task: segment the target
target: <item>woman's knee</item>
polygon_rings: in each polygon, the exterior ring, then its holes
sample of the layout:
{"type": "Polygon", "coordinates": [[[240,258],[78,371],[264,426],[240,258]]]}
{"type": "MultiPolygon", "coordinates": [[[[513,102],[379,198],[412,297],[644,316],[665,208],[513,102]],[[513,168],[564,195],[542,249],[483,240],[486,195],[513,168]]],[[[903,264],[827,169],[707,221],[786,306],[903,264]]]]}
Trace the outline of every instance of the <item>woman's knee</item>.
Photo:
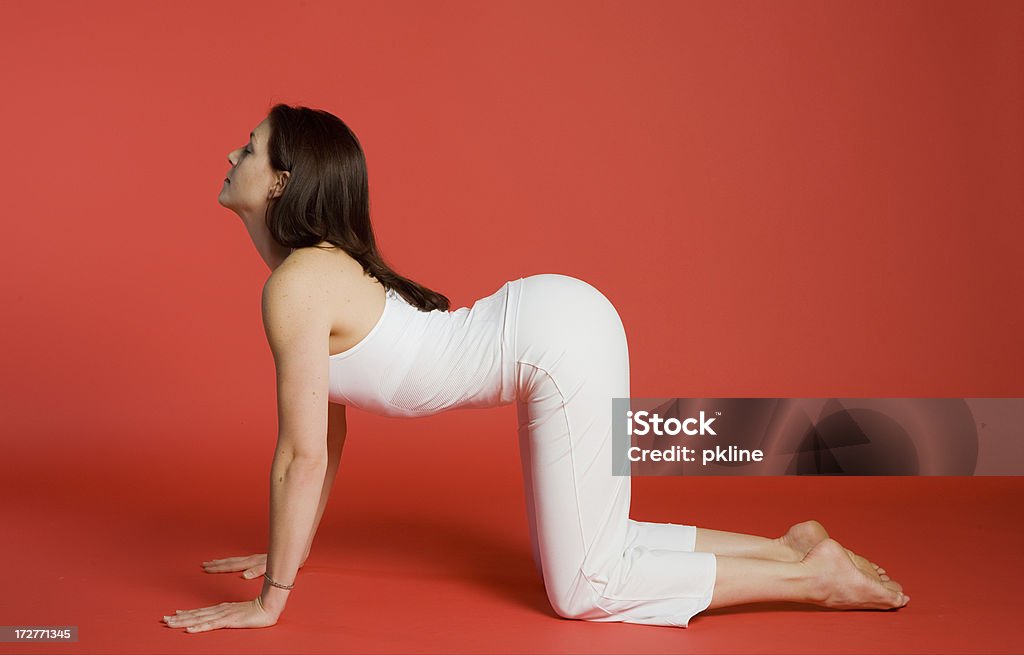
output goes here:
{"type": "Polygon", "coordinates": [[[569,597],[557,599],[548,597],[552,608],[559,617],[567,619],[580,620],[584,620],[598,616],[606,616],[608,612],[604,612],[594,601],[587,599],[578,599],[569,597]]]}
{"type": "Polygon", "coordinates": [[[603,618],[608,616],[609,612],[602,608],[600,604],[601,595],[581,573],[574,586],[568,590],[558,591],[548,590],[548,596],[551,607],[559,617],[568,619],[583,620],[603,618]]]}

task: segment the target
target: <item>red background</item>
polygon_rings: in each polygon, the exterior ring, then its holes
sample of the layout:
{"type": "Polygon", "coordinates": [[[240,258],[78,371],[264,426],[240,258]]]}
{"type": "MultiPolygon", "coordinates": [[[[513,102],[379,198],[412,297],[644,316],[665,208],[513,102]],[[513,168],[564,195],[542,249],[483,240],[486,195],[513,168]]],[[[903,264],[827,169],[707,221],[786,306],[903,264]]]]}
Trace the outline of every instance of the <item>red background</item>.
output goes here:
{"type": "Polygon", "coordinates": [[[600,288],[619,309],[629,338],[633,396],[1022,397],[1024,145],[1024,5],[1016,2],[430,2],[304,2],[5,2],[0,20],[4,205],[3,436],[1,625],[79,625],[79,644],[0,650],[70,652],[662,652],[1018,652],[1008,621],[1019,612],[1023,531],[1005,515],[1022,488],[1018,478],[635,479],[633,517],[775,536],[796,521],[817,517],[843,544],[883,565],[913,599],[899,612],[836,612],[779,604],[702,613],[686,629],[561,621],[551,612],[530,560],[512,406],[406,421],[349,411],[350,434],[330,506],[281,623],[269,629],[186,635],[159,621],[168,612],[256,597],[260,582],[202,573],[201,560],[266,551],[269,470],[276,434],[273,361],[260,323],[260,289],[268,273],[236,216],[215,202],[232,151],[277,101],[328,109],[350,124],[367,152],[374,225],[383,253],[399,272],[448,295],[455,307],[468,305],[511,279],[545,271],[574,275],[600,288]]]}

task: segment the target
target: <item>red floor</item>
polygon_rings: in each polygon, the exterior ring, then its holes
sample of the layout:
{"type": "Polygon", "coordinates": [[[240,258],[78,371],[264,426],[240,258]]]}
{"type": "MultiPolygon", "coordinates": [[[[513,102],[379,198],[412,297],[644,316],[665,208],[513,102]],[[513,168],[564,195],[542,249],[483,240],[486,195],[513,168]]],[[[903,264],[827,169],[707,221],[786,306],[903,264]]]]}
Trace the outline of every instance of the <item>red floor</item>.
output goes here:
{"type": "Polygon", "coordinates": [[[1024,640],[1017,628],[1024,606],[1021,593],[1024,532],[1020,524],[1021,478],[634,478],[633,517],[774,536],[793,522],[816,517],[841,543],[884,566],[913,599],[899,611],[838,611],[781,602],[701,612],[687,629],[563,620],[551,611],[530,559],[514,438],[488,450],[472,445],[456,462],[408,439],[401,443],[412,451],[390,451],[394,464],[384,462],[379,442],[350,440],[339,479],[313,549],[279,624],[270,628],[190,634],[163,625],[162,614],[257,596],[262,582],[202,572],[201,560],[263,551],[266,540],[266,479],[272,447],[262,443],[243,456],[215,448],[141,446],[117,458],[62,451],[11,458],[0,484],[4,530],[0,625],[78,625],[79,641],[73,644],[0,645],[3,653],[981,653],[1022,653],[1024,640]]]}

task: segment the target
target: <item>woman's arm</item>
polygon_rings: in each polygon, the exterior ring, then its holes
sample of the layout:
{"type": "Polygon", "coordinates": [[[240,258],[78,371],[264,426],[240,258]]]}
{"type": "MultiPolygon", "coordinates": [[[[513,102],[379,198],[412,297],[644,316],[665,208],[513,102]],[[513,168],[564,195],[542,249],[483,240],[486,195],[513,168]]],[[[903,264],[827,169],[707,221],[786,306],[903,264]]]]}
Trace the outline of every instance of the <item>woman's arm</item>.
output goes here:
{"type": "MultiPolygon", "coordinates": [[[[305,558],[303,550],[309,540],[299,536],[310,534],[316,516],[317,502],[327,469],[327,459],[320,460],[304,457],[289,457],[279,449],[271,469],[270,532],[267,562],[267,572],[275,582],[286,585],[294,584],[299,567],[305,558]]],[[[290,590],[273,586],[269,580],[265,580],[260,597],[261,603],[266,610],[278,616],[283,612],[290,590]]]]}
{"type": "MultiPolygon", "coordinates": [[[[270,528],[266,573],[276,583],[287,586],[294,584],[316,523],[329,460],[327,443],[329,404],[329,337],[330,333],[328,276],[317,273],[304,258],[293,255],[274,271],[263,287],[263,324],[274,358],[277,376],[278,439],[270,477],[270,528]]],[[[259,601],[267,612],[276,617],[283,612],[291,590],[272,585],[270,580],[265,580],[259,601]]]]}
{"type": "Polygon", "coordinates": [[[328,453],[328,463],[321,493],[320,501],[312,531],[307,542],[302,562],[304,563],[309,555],[313,541],[325,510],[338,469],[347,431],[346,406],[332,403],[328,409],[328,433],[327,437],[328,453]]]}

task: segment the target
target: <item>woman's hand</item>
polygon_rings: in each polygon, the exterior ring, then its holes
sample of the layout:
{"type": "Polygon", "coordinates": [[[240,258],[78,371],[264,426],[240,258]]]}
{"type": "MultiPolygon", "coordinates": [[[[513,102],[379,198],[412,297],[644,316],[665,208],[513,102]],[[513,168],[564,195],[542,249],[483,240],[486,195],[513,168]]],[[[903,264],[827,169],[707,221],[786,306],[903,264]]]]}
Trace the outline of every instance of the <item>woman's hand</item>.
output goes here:
{"type": "MultiPolygon", "coordinates": [[[[279,614],[266,609],[258,596],[254,601],[234,602],[227,602],[212,606],[184,611],[177,609],[175,615],[165,616],[164,620],[168,626],[186,628],[188,632],[199,632],[225,628],[249,628],[268,627],[276,624],[279,618],[279,614]]],[[[250,579],[261,577],[266,571],[267,553],[211,560],[201,563],[207,573],[218,573],[244,571],[243,577],[250,579]]],[[[304,564],[305,558],[300,566],[304,564]]]]}
{"type": "MultiPolygon", "coordinates": [[[[263,576],[266,571],[267,553],[244,556],[239,556],[213,560],[201,563],[207,573],[218,573],[244,571],[243,578],[251,579],[263,576]]],[[[304,564],[305,558],[299,566],[300,570],[304,564]]]]}
{"type": "Polygon", "coordinates": [[[223,628],[257,628],[275,625],[279,616],[265,610],[257,596],[256,600],[239,602],[226,602],[218,605],[186,611],[177,610],[175,615],[165,616],[164,620],[169,627],[184,628],[191,633],[208,631],[223,628]]]}

